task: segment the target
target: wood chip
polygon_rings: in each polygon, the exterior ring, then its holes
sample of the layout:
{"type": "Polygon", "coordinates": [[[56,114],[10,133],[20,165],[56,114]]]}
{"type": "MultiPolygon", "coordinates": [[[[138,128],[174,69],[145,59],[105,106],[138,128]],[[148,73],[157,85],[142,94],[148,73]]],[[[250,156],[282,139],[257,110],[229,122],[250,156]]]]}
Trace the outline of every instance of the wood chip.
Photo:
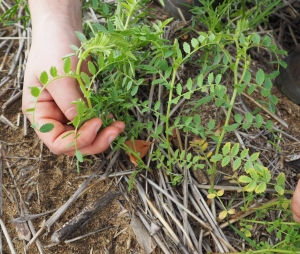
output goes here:
{"type": "Polygon", "coordinates": [[[130,224],[136,236],[138,242],[143,249],[148,254],[152,253],[156,247],[156,243],[153,240],[147,229],[145,227],[139,218],[133,214],[130,224]]]}
{"type": "Polygon", "coordinates": [[[22,240],[30,241],[31,237],[31,233],[28,226],[26,222],[21,222],[19,223],[14,223],[15,225],[18,236],[19,239],[22,240]]]}

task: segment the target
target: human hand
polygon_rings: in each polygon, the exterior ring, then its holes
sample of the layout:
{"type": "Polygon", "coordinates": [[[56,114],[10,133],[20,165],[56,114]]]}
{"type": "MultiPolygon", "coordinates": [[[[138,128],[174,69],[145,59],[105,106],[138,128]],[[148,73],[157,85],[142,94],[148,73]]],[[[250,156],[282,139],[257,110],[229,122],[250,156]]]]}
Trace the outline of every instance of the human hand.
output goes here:
{"type": "Polygon", "coordinates": [[[293,212],[293,216],[295,221],[300,223],[300,180],[299,180],[297,185],[292,199],[291,206],[293,212]]]}
{"type": "MultiPolygon", "coordinates": [[[[81,1],[77,0],[63,0],[65,1],[51,0],[35,1],[31,0],[29,3],[31,13],[33,30],[32,44],[26,68],[24,81],[22,107],[23,111],[31,122],[33,121],[32,116],[26,112],[26,109],[33,107],[32,97],[29,87],[42,87],[39,80],[40,74],[44,71],[49,71],[52,66],[56,67],[59,74],[63,74],[63,64],[62,57],[72,52],[69,46],[74,45],[80,46],[80,43],[74,32],[77,31],[82,31],[81,1]]],[[[38,100],[35,110],[35,122],[41,127],[43,124],[50,123],[54,124],[54,129],[48,133],[35,132],[40,138],[53,153],[58,154],[75,155],[75,150],[74,146],[66,147],[74,141],[74,134],[62,139],[68,133],[74,131],[74,128],[66,123],[73,120],[77,113],[76,106],[70,103],[84,97],[83,96],[75,79],[69,78],[63,78],[53,82],[43,91],[38,100]]],[[[98,131],[102,124],[101,119],[95,118],[86,122],[77,132],[81,134],[76,140],[78,149],[84,154],[94,154],[102,152],[107,149],[109,145],[125,127],[123,122],[116,121],[98,133],[98,131]]],[[[78,61],[76,57],[71,57],[72,69],[74,72],[78,61]]],[[[83,71],[88,73],[87,66],[83,64],[83,71]]]]}

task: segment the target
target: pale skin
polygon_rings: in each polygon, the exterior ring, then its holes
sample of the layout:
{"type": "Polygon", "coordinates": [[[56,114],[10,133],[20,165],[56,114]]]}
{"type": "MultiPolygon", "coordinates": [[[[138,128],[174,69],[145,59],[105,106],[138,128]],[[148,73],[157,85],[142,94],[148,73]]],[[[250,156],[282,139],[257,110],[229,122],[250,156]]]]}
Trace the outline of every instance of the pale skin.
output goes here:
{"type": "MultiPolygon", "coordinates": [[[[63,74],[63,64],[62,57],[73,52],[68,45],[81,45],[73,31],[82,31],[81,0],[29,0],[29,4],[32,18],[32,45],[26,68],[24,83],[22,109],[30,121],[32,121],[32,115],[26,113],[26,109],[33,107],[32,97],[29,87],[36,86],[41,87],[39,80],[39,76],[43,71],[48,70],[53,66],[57,67],[59,73],[63,74]]],[[[50,84],[40,97],[36,108],[35,121],[41,126],[46,123],[54,123],[54,128],[51,132],[47,133],[36,132],[39,137],[54,154],[65,154],[71,156],[75,154],[75,147],[65,147],[73,141],[73,136],[71,135],[64,139],[62,137],[75,128],[67,124],[77,114],[76,107],[70,103],[84,97],[83,96],[75,79],[64,78],[50,84]]],[[[77,146],[82,153],[90,155],[100,153],[107,149],[110,143],[123,131],[125,126],[123,122],[116,121],[109,126],[99,132],[102,122],[101,118],[95,118],[86,122],[79,130],[81,134],[77,140],[77,146]]],[[[299,181],[294,194],[291,205],[293,212],[295,221],[300,222],[300,181],[299,181]]],[[[72,58],[72,67],[74,71],[77,63],[77,58],[72,58]]],[[[83,65],[83,71],[87,72],[86,65],[83,65]]]]}
{"type": "MultiPolygon", "coordinates": [[[[49,71],[51,66],[55,66],[58,70],[58,74],[63,74],[63,64],[62,57],[72,52],[69,46],[74,45],[80,46],[80,42],[73,31],[82,31],[82,20],[81,9],[82,5],[80,0],[45,0],[41,1],[29,0],[32,22],[32,44],[26,68],[24,83],[22,106],[23,111],[32,123],[32,115],[26,113],[26,109],[33,107],[32,96],[29,88],[34,86],[41,87],[39,80],[40,74],[44,71],[49,71]]],[[[75,140],[73,135],[63,138],[67,133],[74,130],[73,126],[66,124],[75,117],[77,113],[75,105],[71,104],[72,101],[76,101],[83,96],[75,79],[69,78],[64,78],[51,83],[39,98],[36,109],[35,117],[34,121],[40,126],[46,123],[54,123],[54,129],[48,133],[36,132],[39,137],[54,154],[65,154],[71,156],[75,154],[75,146],[66,148],[66,146],[75,140]]],[[[123,122],[116,121],[99,132],[102,122],[101,118],[93,118],[85,123],[79,130],[80,135],[77,141],[77,146],[81,153],[89,155],[100,153],[107,149],[112,141],[123,131],[125,126],[123,122]]],[[[75,70],[78,61],[76,57],[72,57],[72,70],[75,70]]],[[[86,63],[83,65],[82,70],[88,73],[86,63]]]]}
{"type": "Polygon", "coordinates": [[[293,213],[293,216],[295,221],[300,223],[300,180],[299,180],[294,193],[291,204],[292,209],[293,213]]]}

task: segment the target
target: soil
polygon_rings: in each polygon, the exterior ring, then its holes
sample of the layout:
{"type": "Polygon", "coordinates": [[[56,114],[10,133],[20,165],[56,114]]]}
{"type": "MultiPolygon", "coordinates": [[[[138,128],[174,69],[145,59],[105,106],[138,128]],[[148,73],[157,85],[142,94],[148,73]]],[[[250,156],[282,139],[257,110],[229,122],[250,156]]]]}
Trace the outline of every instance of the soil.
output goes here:
{"type": "MultiPolygon", "coordinates": [[[[2,219],[7,229],[17,253],[23,253],[26,242],[19,239],[16,232],[17,226],[9,221],[20,216],[21,200],[17,190],[19,190],[29,214],[37,214],[59,208],[70,198],[84,180],[88,176],[95,170],[95,166],[90,166],[81,169],[79,174],[76,170],[76,166],[72,157],[53,155],[39,140],[32,129],[28,125],[28,134],[23,136],[22,121],[20,126],[15,130],[1,123],[0,124],[1,129],[0,142],[2,149],[3,182],[2,219]],[[9,172],[10,168],[13,177],[9,172]]],[[[82,228],[69,237],[73,238],[101,228],[112,227],[103,231],[68,244],[61,244],[51,247],[50,238],[53,232],[78,213],[88,204],[109,192],[118,191],[114,180],[109,179],[98,184],[76,201],[50,229],[39,238],[47,253],[143,253],[130,226],[130,212],[121,213],[128,205],[122,196],[116,198],[98,213],[82,228]]],[[[21,100],[5,110],[4,114],[10,121],[16,125],[18,114],[21,114],[21,100]]],[[[34,226],[37,231],[44,220],[49,218],[52,214],[32,220],[34,226]]],[[[35,244],[29,246],[28,253],[39,253],[35,244]]],[[[11,253],[3,237],[3,253],[11,253]]],[[[2,98],[0,106],[5,102],[8,98],[2,98]]],[[[93,161],[97,166],[97,159],[93,161]]]]}
{"type": "MultiPolygon", "coordinates": [[[[2,156],[0,163],[2,167],[2,219],[10,236],[17,253],[25,253],[24,249],[28,242],[19,238],[16,224],[9,222],[13,219],[21,216],[21,209],[24,204],[30,215],[37,214],[60,208],[74,193],[80,185],[95,169],[100,164],[101,156],[92,157],[94,163],[83,166],[79,174],[76,170],[76,164],[74,158],[62,155],[58,156],[52,154],[47,147],[43,145],[27,122],[28,133],[24,136],[24,119],[21,110],[21,99],[6,108],[2,113],[9,121],[15,125],[16,129],[0,122],[0,141],[2,156]]],[[[109,228],[71,243],[53,244],[50,239],[53,232],[82,210],[88,204],[107,193],[120,190],[117,186],[117,179],[111,178],[99,183],[81,197],[61,216],[57,222],[38,238],[41,242],[45,249],[45,253],[72,253],[76,254],[85,253],[144,253],[138,242],[130,225],[131,207],[123,195],[119,196],[101,210],[85,225],[74,233],[70,238],[80,236],[101,228],[109,228]]],[[[288,128],[283,130],[300,141],[300,107],[289,100],[274,86],[272,92],[279,100],[277,107],[277,115],[288,123],[288,128]]],[[[292,163],[284,163],[283,170],[290,173],[291,185],[295,184],[298,177],[299,160],[292,163]]],[[[52,213],[32,220],[35,229],[37,232],[43,222],[50,217],[52,213]]],[[[212,107],[202,108],[203,119],[210,119],[212,114],[216,114],[218,109],[214,113],[212,107]]],[[[0,108],[8,100],[13,93],[13,89],[0,98],[0,108]]],[[[34,254],[39,253],[35,244],[31,244],[26,253],[34,254]]],[[[2,235],[3,253],[10,253],[6,240],[2,235]]],[[[6,76],[10,65],[6,64],[0,74],[1,79],[6,76]]],[[[288,146],[281,154],[284,156],[298,150],[291,151],[288,146]]],[[[0,60],[4,58],[5,48],[0,50],[0,60]]],[[[0,88],[0,93],[8,88],[8,84],[0,88]]],[[[249,107],[256,107],[248,102],[249,107]]],[[[161,253],[157,249],[154,253],[161,253]]],[[[259,96],[254,94],[254,98],[259,96]]],[[[17,50],[17,41],[15,46],[17,50]]]]}

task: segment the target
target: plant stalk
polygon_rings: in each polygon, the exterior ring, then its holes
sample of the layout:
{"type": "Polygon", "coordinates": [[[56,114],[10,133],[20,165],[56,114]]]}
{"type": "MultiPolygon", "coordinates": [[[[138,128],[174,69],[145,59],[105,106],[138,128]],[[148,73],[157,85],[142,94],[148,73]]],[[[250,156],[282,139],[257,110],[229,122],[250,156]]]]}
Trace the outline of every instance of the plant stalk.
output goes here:
{"type": "MultiPolygon", "coordinates": [[[[176,77],[177,69],[178,69],[177,67],[173,67],[172,78],[170,84],[169,96],[167,109],[166,116],[166,141],[168,149],[168,157],[171,158],[171,154],[169,140],[169,122],[171,107],[171,102],[173,95],[173,90],[176,77]]],[[[172,164],[170,164],[168,170],[170,174],[172,171],[172,164]]],[[[170,175],[171,177],[172,180],[172,175],[170,175]]]]}

